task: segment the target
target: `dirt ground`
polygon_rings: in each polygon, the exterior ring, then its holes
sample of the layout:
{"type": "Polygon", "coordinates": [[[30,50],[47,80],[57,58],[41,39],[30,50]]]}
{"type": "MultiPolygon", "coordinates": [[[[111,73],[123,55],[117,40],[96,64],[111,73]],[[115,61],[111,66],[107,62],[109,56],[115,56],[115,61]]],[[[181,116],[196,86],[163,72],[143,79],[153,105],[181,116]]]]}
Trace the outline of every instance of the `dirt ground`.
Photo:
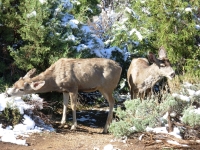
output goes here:
{"type": "Polygon", "coordinates": [[[113,138],[114,139],[112,135],[108,134],[101,134],[101,129],[88,129],[91,131],[89,131],[85,128],[86,129],[81,128],[83,129],[78,129],[78,131],[71,131],[67,129],[67,130],[63,131],[60,133],[56,132],[52,133],[46,132],[44,133],[31,135],[27,140],[28,146],[22,146],[9,143],[4,143],[0,142],[0,149],[3,150],[48,150],[46,149],[53,150],[103,150],[106,145],[111,144],[112,144],[115,149],[117,150],[121,149],[122,150],[137,150],[144,149],[144,145],[136,141],[128,141],[127,143],[119,142],[112,142],[113,138]]]}
{"type": "MultiPolygon", "coordinates": [[[[200,145],[194,145],[188,148],[180,147],[164,143],[165,142],[156,143],[155,140],[151,137],[152,135],[141,140],[139,140],[139,136],[143,133],[139,133],[138,135],[134,135],[126,140],[117,140],[110,134],[102,134],[104,124],[106,120],[107,115],[107,111],[103,110],[99,111],[100,110],[85,110],[83,111],[77,111],[78,128],[75,132],[70,130],[70,125],[65,127],[60,127],[56,120],[53,125],[55,132],[45,132],[33,134],[26,139],[28,146],[23,146],[10,143],[0,142],[0,150],[104,150],[104,148],[110,144],[113,146],[113,149],[105,149],[106,150],[158,150],[156,149],[165,150],[171,150],[175,149],[188,150],[200,150],[200,145]],[[79,120],[83,117],[86,117],[90,119],[83,121],[79,120]]],[[[72,118],[69,114],[67,118],[72,118]]],[[[72,120],[68,119],[69,123],[72,120]]],[[[57,118],[58,120],[61,118],[57,118]]]]}
{"type": "Polygon", "coordinates": [[[68,129],[63,129],[56,132],[45,132],[38,134],[34,134],[30,136],[27,140],[27,142],[28,146],[22,146],[14,144],[0,142],[0,149],[3,150],[104,150],[105,146],[109,146],[107,145],[112,143],[113,149],[105,149],[108,150],[159,150],[157,149],[168,150],[178,149],[185,150],[198,150],[200,149],[200,145],[198,145],[188,148],[182,148],[178,147],[174,148],[174,147],[175,146],[171,145],[166,146],[164,143],[148,145],[148,146],[144,144],[145,143],[136,139],[127,139],[125,143],[121,140],[119,141],[115,140],[113,136],[109,134],[102,134],[102,128],[89,128],[91,127],[79,126],[81,127],[76,130],[78,131],[72,131],[68,129]]]}

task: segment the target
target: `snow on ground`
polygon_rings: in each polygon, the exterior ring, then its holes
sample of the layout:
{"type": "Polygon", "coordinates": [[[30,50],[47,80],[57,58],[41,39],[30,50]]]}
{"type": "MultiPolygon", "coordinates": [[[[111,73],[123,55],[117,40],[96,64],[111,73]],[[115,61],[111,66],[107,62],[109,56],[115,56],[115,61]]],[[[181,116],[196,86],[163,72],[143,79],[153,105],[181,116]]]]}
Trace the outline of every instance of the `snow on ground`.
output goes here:
{"type": "MultiPolygon", "coordinates": [[[[189,96],[175,93],[172,94],[172,96],[178,98],[183,101],[190,102],[193,97],[195,96],[199,96],[200,94],[200,90],[195,91],[190,89],[189,88],[193,85],[187,82],[182,85],[186,88],[187,88],[188,94],[190,95],[187,95],[189,96]]],[[[166,123],[164,127],[157,127],[153,128],[147,127],[146,130],[148,132],[160,133],[164,133],[167,134],[172,135],[177,138],[182,139],[182,137],[181,137],[179,128],[175,127],[174,126],[173,132],[168,132],[166,128],[169,125],[167,124],[166,123]]],[[[189,146],[184,144],[180,144],[177,142],[172,140],[168,140],[167,142],[174,145],[181,145],[183,147],[187,147],[189,146]]],[[[200,114],[200,108],[196,108],[192,110],[189,112],[192,113],[200,114]]],[[[168,115],[168,111],[161,119],[162,120],[166,120],[168,115]]],[[[144,134],[142,134],[139,138],[139,140],[141,140],[144,134]]],[[[131,130],[135,130],[135,127],[132,127],[131,130]]],[[[171,112],[174,113],[176,112],[171,112]]],[[[172,115],[174,114],[169,114],[172,115]]]]}
{"type": "MultiPolygon", "coordinates": [[[[180,136],[180,131],[176,126],[173,130],[173,132],[169,132],[169,134],[166,128],[168,126],[167,123],[165,127],[159,127],[153,128],[147,127],[146,130],[147,132],[162,133],[172,135],[177,138],[182,139],[181,134],[180,136]]],[[[185,144],[181,144],[176,141],[171,140],[167,140],[167,141],[169,144],[178,145],[184,147],[189,147],[189,146],[185,144]]],[[[139,138],[139,140],[141,140],[143,135],[143,133],[139,138]]],[[[158,140],[157,142],[159,142],[158,140]]]]}
{"type": "Polygon", "coordinates": [[[165,128],[167,127],[159,127],[153,128],[147,127],[146,130],[148,132],[163,133],[167,134],[172,135],[177,138],[181,138],[179,139],[183,138],[180,136],[180,130],[178,128],[174,128],[173,131],[173,132],[168,133],[167,129],[165,128]]]}
{"type": "Polygon", "coordinates": [[[4,128],[3,127],[3,126],[0,122],[0,141],[4,142],[8,142],[13,143],[20,145],[25,145],[26,147],[26,140],[25,138],[29,136],[29,135],[33,133],[37,133],[45,131],[54,131],[54,129],[49,125],[43,124],[45,123],[41,120],[39,120],[39,122],[40,124],[34,122],[28,115],[24,114],[24,111],[27,110],[32,110],[37,107],[37,108],[41,109],[43,108],[42,103],[43,105],[43,99],[40,98],[37,94],[27,95],[23,97],[7,98],[3,92],[1,95],[0,93],[0,114],[6,107],[13,108],[17,108],[19,111],[22,116],[23,114],[23,119],[22,123],[20,123],[14,126],[8,126],[4,128]],[[28,98],[31,103],[29,104],[25,103],[23,100],[23,98],[28,98]]]}

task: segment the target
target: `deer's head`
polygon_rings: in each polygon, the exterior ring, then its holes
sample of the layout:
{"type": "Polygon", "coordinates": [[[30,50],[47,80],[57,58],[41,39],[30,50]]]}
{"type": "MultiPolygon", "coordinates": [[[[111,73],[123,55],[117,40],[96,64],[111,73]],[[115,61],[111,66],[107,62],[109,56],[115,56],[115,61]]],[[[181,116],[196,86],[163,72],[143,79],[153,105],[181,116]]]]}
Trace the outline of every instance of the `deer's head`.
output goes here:
{"type": "Polygon", "coordinates": [[[148,56],[149,61],[154,64],[156,65],[153,65],[157,68],[154,70],[151,71],[155,71],[159,74],[158,75],[164,76],[170,79],[170,80],[175,77],[175,73],[172,67],[171,66],[169,59],[167,58],[167,54],[165,49],[162,46],[159,50],[159,58],[155,58],[157,57],[152,53],[150,52],[148,56]]]}
{"type": "Polygon", "coordinates": [[[8,97],[13,96],[21,96],[27,94],[36,93],[38,89],[39,90],[45,83],[45,81],[42,81],[32,82],[31,79],[35,73],[36,71],[36,69],[33,69],[29,71],[24,77],[20,77],[20,79],[14,83],[13,87],[12,88],[8,88],[6,91],[6,93],[8,97]]]}

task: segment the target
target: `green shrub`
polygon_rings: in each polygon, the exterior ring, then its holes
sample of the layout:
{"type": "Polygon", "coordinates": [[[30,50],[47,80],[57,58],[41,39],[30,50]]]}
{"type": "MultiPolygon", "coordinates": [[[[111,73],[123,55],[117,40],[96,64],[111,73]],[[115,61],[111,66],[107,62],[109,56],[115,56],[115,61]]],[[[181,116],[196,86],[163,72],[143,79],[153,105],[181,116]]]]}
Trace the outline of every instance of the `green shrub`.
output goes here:
{"type": "Polygon", "coordinates": [[[22,116],[17,108],[12,108],[8,106],[1,112],[0,113],[0,119],[1,117],[0,121],[4,124],[3,125],[7,126],[9,125],[13,126],[21,122],[22,118],[22,116]]]}
{"type": "Polygon", "coordinates": [[[125,108],[125,110],[120,109],[122,108],[117,108],[116,113],[116,115],[119,119],[119,121],[115,121],[111,123],[109,130],[113,135],[118,137],[123,136],[127,136],[131,134],[131,133],[145,131],[145,130],[147,126],[152,127],[158,126],[160,123],[160,119],[164,114],[170,110],[179,103],[171,96],[167,94],[166,99],[166,100],[159,104],[158,105],[154,99],[140,101],[139,99],[132,100],[128,100],[124,102],[125,108]]]}
{"type": "Polygon", "coordinates": [[[110,126],[109,130],[113,135],[118,137],[127,136],[135,132],[140,132],[145,131],[146,127],[155,127],[160,126],[166,124],[168,120],[162,118],[167,112],[170,113],[171,121],[180,122],[184,125],[184,124],[191,127],[196,127],[200,126],[200,113],[196,111],[197,107],[199,110],[200,102],[200,94],[198,93],[200,88],[200,84],[192,84],[186,83],[181,85],[181,90],[176,94],[164,94],[162,97],[161,103],[157,104],[153,96],[150,100],[143,100],[142,102],[138,99],[132,100],[128,100],[124,102],[125,109],[119,108],[115,110],[118,121],[113,121],[110,126]],[[174,115],[171,114],[176,114],[174,115]]]}
{"type": "Polygon", "coordinates": [[[190,107],[183,112],[182,122],[190,126],[195,127],[196,126],[200,126],[200,113],[196,112],[195,108],[191,106],[192,107],[190,107]]]}
{"type": "Polygon", "coordinates": [[[189,107],[185,107],[185,109],[183,111],[182,121],[183,123],[188,125],[192,127],[199,126],[200,126],[200,114],[198,111],[197,113],[197,108],[200,109],[200,108],[198,108],[200,104],[200,95],[198,94],[191,94],[193,93],[200,90],[200,84],[194,84],[188,87],[188,86],[183,87],[182,93],[185,95],[187,95],[189,97],[190,101],[186,102],[188,103],[187,106],[189,107]]]}
{"type": "Polygon", "coordinates": [[[3,78],[4,77],[0,78],[0,93],[4,92],[8,86],[7,83],[3,78]]]}

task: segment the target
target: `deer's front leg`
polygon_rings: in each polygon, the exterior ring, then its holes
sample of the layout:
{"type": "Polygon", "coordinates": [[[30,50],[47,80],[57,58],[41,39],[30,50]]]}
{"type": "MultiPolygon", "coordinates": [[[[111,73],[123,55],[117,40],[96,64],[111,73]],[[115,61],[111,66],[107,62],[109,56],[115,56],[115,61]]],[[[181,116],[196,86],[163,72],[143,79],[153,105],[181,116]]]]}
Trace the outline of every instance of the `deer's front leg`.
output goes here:
{"type": "Polygon", "coordinates": [[[71,105],[73,117],[73,124],[71,128],[71,130],[75,130],[77,126],[76,114],[76,110],[77,98],[78,90],[77,92],[71,93],[70,94],[71,105]]]}
{"type": "Polygon", "coordinates": [[[69,98],[69,93],[63,92],[63,113],[62,117],[61,124],[65,124],[66,122],[67,106],[68,106],[69,98]]]}

